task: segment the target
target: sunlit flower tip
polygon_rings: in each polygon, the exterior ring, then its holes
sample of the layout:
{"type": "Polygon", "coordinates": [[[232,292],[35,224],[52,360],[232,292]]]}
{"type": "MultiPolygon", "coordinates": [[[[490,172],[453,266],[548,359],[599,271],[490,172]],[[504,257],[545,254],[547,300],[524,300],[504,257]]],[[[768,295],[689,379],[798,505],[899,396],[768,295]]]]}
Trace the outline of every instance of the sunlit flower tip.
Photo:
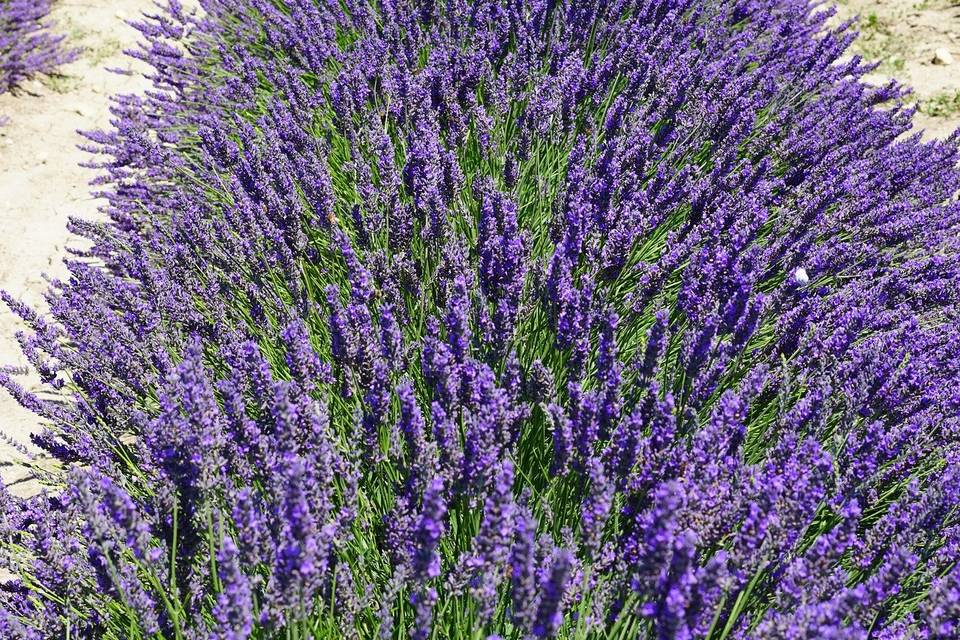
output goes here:
{"type": "Polygon", "coordinates": [[[808,274],[804,267],[798,267],[793,274],[794,281],[798,284],[803,285],[809,283],[810,279],[808,274]]]}

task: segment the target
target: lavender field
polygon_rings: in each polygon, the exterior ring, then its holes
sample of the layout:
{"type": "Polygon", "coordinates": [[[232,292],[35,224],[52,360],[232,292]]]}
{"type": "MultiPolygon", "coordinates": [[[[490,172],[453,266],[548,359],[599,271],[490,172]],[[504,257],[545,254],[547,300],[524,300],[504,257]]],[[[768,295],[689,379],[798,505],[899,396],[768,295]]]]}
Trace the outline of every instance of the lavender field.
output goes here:
{"type": "MultiPolygon", "coordinates": [[[[829,6],[805,0],[202,0],[197,8],[166,0],[136,23],[144,43],[129,53],[151,67],[151,91],[114,97],[112,127],[84,134],[98,170],[103,219],[70,222],[90,248],[72,251],[68,276],[54,281],[42,312],[6,293],[3,300],[22,319],[21,349],[43,387],[24,388],[13,368],[0,369],[0,384],[44,425],[20,454],[42,489],[31,496],[0,486],[0,639],[335,639],[950,640],[960,637],[960,134],[928,141],[911,130],[915,109],[904,86],[864,82],[875,66],[850,53],[857,26],[836,21],[829,6]]],[[[44,52],[25,55],[3,12],[24,13],[21,0],[0,0],[0,68],[47,72],[73,54],[48,30],[33,31],[44,52]]]]}

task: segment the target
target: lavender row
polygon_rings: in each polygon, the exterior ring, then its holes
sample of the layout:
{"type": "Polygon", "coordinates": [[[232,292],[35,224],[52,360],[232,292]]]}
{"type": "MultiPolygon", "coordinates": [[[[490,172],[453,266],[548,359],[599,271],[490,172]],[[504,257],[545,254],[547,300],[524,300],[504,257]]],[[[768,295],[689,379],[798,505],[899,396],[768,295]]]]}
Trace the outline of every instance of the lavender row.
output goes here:
{"type": "Polygon", "coordinates": [[[57,67],[73,59],[77,55],[75,51],[65,49],[62,45],[64,37],[52,34],[47,30],[45,22],[49,14],[51,6],[51,0],[2,0],[0,4],[0,93],[4,93],[28,78],[39,73],[51,73],[57,67]]]}
{"type": "Polygon", "coordinates": [[[829,11],[800,0],[736,2],[345,2],[205,0],[201,15],[173,3],[140,25],[155,87],[147,96],[116,99],[114,131],[88,134],[100,157],[109,224],[75,221],[73,230],[93,243],[49,293],[50,318],[8,300],[29,327],[20,342],[51,393],[29,394],[3,375],[6,388],[50,425],[34,441],[61,463],[39,497],[3,497],[4,565],[15,577],[0,593],[0,629],[12,637],[168,638],[333,637],[951,638],[960,614],[956,477],[960,366],[957,344],[958,140],[921,142],[899,86],[870,87],[860,80],[871,67],[842,55],[854,36],[849,25],[828,28],[829,11]]]}

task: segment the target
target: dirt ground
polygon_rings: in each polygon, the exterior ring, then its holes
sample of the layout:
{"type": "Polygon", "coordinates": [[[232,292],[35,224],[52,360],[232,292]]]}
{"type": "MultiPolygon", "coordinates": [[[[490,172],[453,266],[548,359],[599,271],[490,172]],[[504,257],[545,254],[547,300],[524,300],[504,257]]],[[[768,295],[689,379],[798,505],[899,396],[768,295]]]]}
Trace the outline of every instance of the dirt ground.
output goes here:
{"type": "MultiPolygon", "coordinates": [[[[106,68],[134,69],[133,60],[123,55],[123,49],[136,45],[138,33],[123,22],[155,9],[152,0],[60,0],[51,15],[59,32],[67,35],[69,45],[82,49],[77,61],[63,67],[59,75],[27,81],[19,90],[0,96],[0,114],[10,120],[0,128],[0,287],[31,304],[40,304],[46,285],[43,274],[58,277],[66,273],[61,261],[65,248],[76,242],[65,230],[68,216],[97,217],[98,201],[90,197],[88,183],[95,173],[78,165],[90,156],[76,147],[84,141],[77,131],[109,126],[109,95],[141,91],[148,85],[141,75],[126,76],[108,72],[106,68]]],[[[37,419],[0,390],[0,435],[25,443],[30,432],[37,429],[37,419]]],[[[18,320],[0,303],[0,365],[26,365],[14,336],[19,327],[18,320]]],[[[0,475],[9,482],[18,481],[24,472],[18,465],[10,465],[22,456],[5,442],[0,442],[0,475]]],[[[16,377],[28,389],[37,383],[29,374],[16,377]]]]}
{"type": "MultiPolygon", "coordinates": [[[[153,8],[152,0],[60,0],[52,17],[72,45],[83,49],[78,61],[64,67],[60,75],[28,82],[17,92],[0,96],[0,115],[10,119],[0,130],[0,288],[42,308],[42,293],[47,288],[42,273],[57,277],[65,272],[60,260],[73,241],[65,229],[68,216],[96,217],[99,202],[89,196],[88,184],[94,173],[78,165],[88,156],[76,147],[83,141],[77,130],[104,127],[109,124],[109,95],[141,91],[147,83],[140,75],[126,76],[106,72],[106,68],[134,68],[122,50],[135,45],[137,33],[123,22],[153,8]]],[[[880,82],[892,77],[914,88],[920,110],[915,123],[930,137],[944,137],[960,125],[960,0],[839,0],[839,19],[859,15],[861,36],[853,51],[881,63],[870,81],[880,82]],[[953,58],[952,64],[934,64],[938,48],[953,58]]],[[[2,439],[24,443],[38,426],[35,418],[0,391],[0,475],[8,482],[20,483],[28,473],[15,462],[22,456],[2,439]]],[[[0,308],[0,364],[25,365],[16,341],[17,319],[4,308],[0,308]]],[[[29,389],[37,382],[27,373],[17,378],[29,389]]]]}
{"type": "Polygon", "coordinates": [[[960,0],[839,0],[838,17],[842,19],[859,16],[858,29],[861,35],[853,47],[855,53],[881,64],[868,79],[879,83],[894,78],[913,89],[920,109],[914,120],[916,128],[923,130],[928,137],[946,137],[960,125],[960,0]],[[949,54],[945,61],[937,55],[938,50],[949,54]]]}

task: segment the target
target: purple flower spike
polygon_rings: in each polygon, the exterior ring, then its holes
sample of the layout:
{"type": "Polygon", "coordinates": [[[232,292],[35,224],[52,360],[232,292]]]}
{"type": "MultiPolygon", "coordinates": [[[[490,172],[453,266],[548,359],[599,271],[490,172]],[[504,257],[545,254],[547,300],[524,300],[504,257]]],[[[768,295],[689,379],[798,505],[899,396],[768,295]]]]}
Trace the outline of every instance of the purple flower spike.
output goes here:
{"type": "Polygon", "coordinates": [[[573,568],[573,556],[569,551],[561,550],[553,561],[547,578],[541,589],[540,601],[533,627],[533,634],[539,638],[553,637],[559,629],[563,620],[561,605],[568,586],[568,581],[573,568]]]}

